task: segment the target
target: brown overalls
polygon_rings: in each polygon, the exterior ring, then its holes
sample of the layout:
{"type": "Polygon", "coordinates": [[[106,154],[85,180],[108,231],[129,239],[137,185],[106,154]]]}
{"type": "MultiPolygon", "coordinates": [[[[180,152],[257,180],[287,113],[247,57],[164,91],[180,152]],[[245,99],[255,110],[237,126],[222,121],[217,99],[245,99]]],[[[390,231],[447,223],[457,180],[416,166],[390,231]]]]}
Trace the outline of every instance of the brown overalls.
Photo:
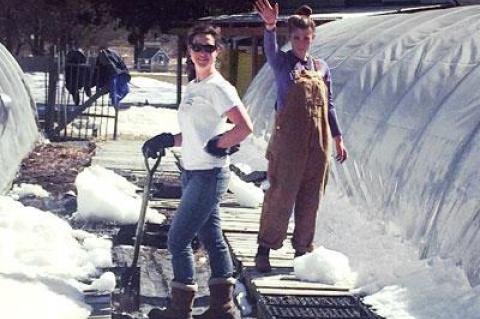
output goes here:
{"type": "Polygon", "coordinates": [[[320,199],[324,192],[327,183],[329,167],[329,160],[331,145],[331,135],[328,120],[328,89],[320,73],[316,71],[303,70],[294,72],[294,82],[290,88],[287,96],[285,108],[276,114],[273,132],[267,150],[266,156],[269,161],[269,165],[267,174],[270,186],[265,195],[260,223],[258,242],[262,246],[278,250],[282,245],[287,233],[288,223],[293,209],[295,216],[295,228],[292,240],[293,248],[298,252],[308,252],[314,249],[312,244],[315,232],[316,217],[320,199]]]}

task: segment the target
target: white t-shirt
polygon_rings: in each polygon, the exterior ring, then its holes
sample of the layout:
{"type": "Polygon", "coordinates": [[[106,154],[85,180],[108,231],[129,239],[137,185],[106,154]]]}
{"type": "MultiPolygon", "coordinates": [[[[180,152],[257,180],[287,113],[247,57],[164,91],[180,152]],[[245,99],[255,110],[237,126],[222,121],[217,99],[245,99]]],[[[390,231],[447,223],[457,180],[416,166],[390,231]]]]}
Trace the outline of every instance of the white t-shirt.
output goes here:
{"type": "Polygon", "coordinates": [[[228,130],[225,113],[233,107],[243,105],[235,88],[227,81],[223,77],[219,72],[217,72],[198,82],[192,81],[187,85],[180,104],[178,112],[178,117],[179,125],[182,135],[182,163],[184,168],[188,170],[203,170],[230,165],[228,156],[223,158],[218,158],[211,155],[204,150],[204,147],[211,138],[228,130]]]}

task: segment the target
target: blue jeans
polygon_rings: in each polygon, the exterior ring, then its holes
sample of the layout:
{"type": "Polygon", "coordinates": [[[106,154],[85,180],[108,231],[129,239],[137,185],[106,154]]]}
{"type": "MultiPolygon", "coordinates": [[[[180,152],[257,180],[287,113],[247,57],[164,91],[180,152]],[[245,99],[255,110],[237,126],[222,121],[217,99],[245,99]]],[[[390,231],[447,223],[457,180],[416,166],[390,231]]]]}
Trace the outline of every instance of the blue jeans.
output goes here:
{"type": "Polygon", "coordinates": [[[227,191],[230,173],[228,167],[205,170],[184,170],[181,177],[182,185],[182,195],[178,210],[174,218],[168,234],[168,248],[172,256],[172,261],[174,276],[174,281],[191,285],[194,281],[194,263],[191,242],[197,233],[199,240],[204,244],[209,256],[212,278],[227,278],[233,275],[233,267],[231,257],[223,237],[220,223],[219,204],[223,195],[227,191]]]}

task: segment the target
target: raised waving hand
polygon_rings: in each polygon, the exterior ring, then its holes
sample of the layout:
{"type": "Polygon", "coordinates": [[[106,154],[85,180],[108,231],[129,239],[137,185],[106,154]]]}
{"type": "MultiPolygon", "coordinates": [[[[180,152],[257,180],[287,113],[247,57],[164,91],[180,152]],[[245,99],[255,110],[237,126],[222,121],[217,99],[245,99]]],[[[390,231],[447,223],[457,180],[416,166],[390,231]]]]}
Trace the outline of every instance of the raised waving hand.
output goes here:
{"type": "Polygon", "coordinates": [[[263,20],[266,26],[269,27],[274,27],[276,24],[279,12],[279,6],[277,2],[276,4],[272,7],[268,0],[256,0],[254,5],[256,10],[263,20]]]}

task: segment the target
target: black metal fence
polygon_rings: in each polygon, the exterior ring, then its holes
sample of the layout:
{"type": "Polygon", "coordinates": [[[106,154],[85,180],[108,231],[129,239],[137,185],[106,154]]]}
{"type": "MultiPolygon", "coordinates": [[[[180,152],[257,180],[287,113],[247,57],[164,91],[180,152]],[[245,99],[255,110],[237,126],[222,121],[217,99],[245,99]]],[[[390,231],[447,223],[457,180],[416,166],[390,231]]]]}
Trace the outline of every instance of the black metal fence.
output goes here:
{"type": "Polygon", "coordinates": [[[116,139],[117,135],[118,111],[111,103],[107,90],[98,88],[100,72],[95,72],[96,64],[96,55],[87,56],[85,63],[70,63],[64,53],[56,53],[46,57],[29,57],[17,59],[25,74],[27,74],[36,103],[41,127],[51,140],[83,140],[95,138],[100,139],[116,139]]]}

